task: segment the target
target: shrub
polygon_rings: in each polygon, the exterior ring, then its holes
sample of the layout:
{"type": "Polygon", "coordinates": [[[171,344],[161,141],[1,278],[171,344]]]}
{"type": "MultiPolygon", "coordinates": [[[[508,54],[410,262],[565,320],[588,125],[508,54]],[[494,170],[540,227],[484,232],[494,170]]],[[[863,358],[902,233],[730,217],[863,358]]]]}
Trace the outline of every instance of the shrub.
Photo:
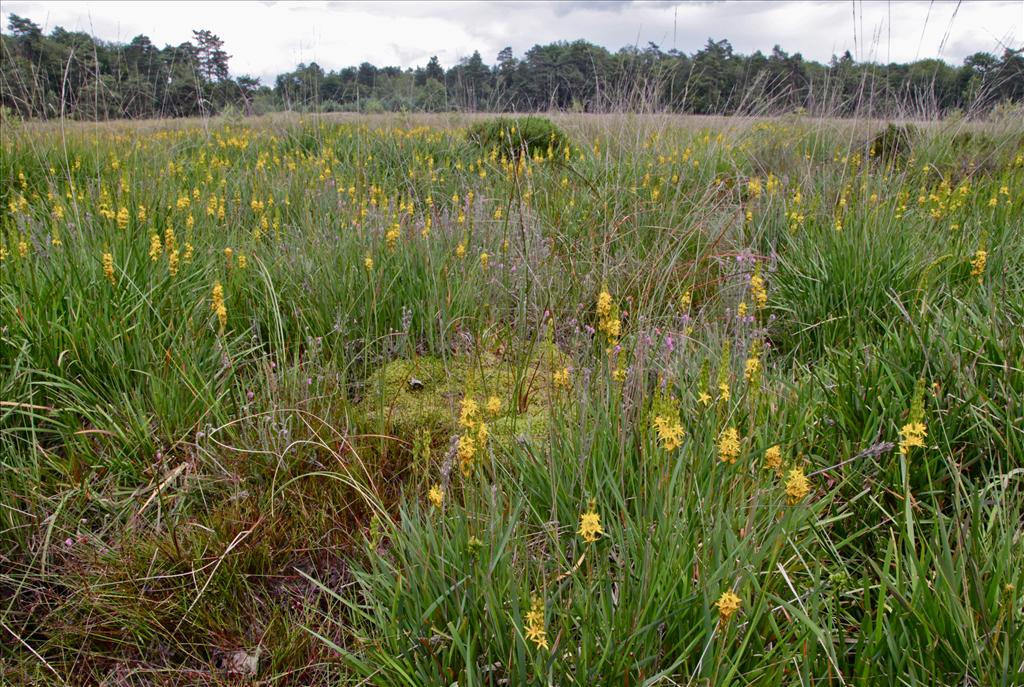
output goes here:
{"type": "Polygon", "coordinates": [[[919,131],[916,126],[909,124],[896,124],[890,123],[886,128],[877,133],[871,142],[870,148],[873,154],[879,159],[889,162],[906,157],[913,142],[919,137],[919,131]]]}

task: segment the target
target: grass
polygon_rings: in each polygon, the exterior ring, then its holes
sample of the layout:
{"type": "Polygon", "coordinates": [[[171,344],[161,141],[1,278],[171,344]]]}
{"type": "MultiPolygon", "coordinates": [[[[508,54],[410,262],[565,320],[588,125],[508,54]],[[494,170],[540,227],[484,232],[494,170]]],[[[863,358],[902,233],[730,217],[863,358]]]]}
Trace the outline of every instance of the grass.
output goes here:
{"type": "Polygon", "coordinates": [[[566,143],[515,157],[470,135],[480,117],[393,117],[5,126],[0,176],[0,672],[10,684],[383,684],[955,684],[1014,685],[1024,680],[1024,267],[1024,130],[1013,121],[921,124],[893,156],[871,152],[888,123],[782,119],[555,116],[566,143]],[[716,605],[727,591],[737,595],[739,609],[716,605]],[[600,531],[581,536],[583,517],[600,531]]]}

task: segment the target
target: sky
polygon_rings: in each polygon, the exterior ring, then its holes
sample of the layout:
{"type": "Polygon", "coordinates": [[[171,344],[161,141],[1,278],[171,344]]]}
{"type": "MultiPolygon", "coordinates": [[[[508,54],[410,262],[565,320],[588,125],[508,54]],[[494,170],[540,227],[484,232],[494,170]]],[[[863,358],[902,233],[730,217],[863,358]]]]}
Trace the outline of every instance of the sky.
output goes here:
{"type": "Polygon", "coordinates": [[[328,71],[364,62],[408,68],[423,65],[435,54],[446,68],[479,50],[485,62],[492,65],[500,49],[510,45],[518,58],[534,44],[582,38],[614,51],[629,45],[644,47],[652,41],[663,49],[694,53],[710,38],[727,38],[739,53],[769,52],[776,43],[788,52],[824,62],[848,49],[859,60],[902,62],[937,57],[958,65],[964,57],[980,50],[1001,54],[1004,47],[1020,48],[1024,42],[1024,0],[981,0],[918,2],[891,0],[698,2],[627,0],[563,0],[559,2],[457,2],[240,1],[50,2],[3,0],[1,11],[4,28],[11,13],[32,19],[48,33],[56,26],[83,31],[106,41],[126,42],[143,33],[159,46],[190,41],[192,29],[206,28],[224,39],[232,75],[249,74],[272,86],[275,75],[291,70],[301,62],[316,62],[328,71]]]}

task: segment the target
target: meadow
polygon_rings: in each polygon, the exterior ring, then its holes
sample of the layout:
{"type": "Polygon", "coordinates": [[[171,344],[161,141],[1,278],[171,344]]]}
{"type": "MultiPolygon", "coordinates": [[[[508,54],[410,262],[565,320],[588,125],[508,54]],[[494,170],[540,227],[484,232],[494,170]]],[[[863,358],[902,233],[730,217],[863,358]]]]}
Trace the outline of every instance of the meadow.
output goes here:
{"type": "Polygon", "coordinates": [[[87,124],[3,123],[0,194],[0,678],[4,684],[163,685],[1020,685],[1024,680],[1024,124],[1012,111],[980,122],[951,119],[918,124],[834,119],[585,115],[497,119],[485,116],[274,117],[87,124]]]}

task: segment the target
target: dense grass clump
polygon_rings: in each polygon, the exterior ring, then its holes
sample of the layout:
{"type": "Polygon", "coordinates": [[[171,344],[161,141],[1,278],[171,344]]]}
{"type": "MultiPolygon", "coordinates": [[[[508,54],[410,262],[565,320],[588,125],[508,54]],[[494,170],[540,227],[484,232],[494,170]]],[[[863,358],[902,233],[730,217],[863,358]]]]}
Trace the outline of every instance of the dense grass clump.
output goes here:
{"type": "Polygon", "coordinates": [[[877,126],[791,117],[757,121],[565,116],[466,123],[457,119],[276,119],[72,126],[23,125],[2,138],[0,180],[0,682],[13,684],[580,685],[607,684],[1019,684],[1024,676],[1024,138],[1019,122],[945,122],[877,133],[877,126]]]}
{"type": "Polygon", "coordinates": [[[487,152],[495,150],[507,158],[518,158],[524,154],[531,155],[542,155],[549,152],[560,152],[569,142],[565,133],[547,117],[535,115],[520,117],[500,117],[475,123],[468,128],[467,137],[487,152]]]}

